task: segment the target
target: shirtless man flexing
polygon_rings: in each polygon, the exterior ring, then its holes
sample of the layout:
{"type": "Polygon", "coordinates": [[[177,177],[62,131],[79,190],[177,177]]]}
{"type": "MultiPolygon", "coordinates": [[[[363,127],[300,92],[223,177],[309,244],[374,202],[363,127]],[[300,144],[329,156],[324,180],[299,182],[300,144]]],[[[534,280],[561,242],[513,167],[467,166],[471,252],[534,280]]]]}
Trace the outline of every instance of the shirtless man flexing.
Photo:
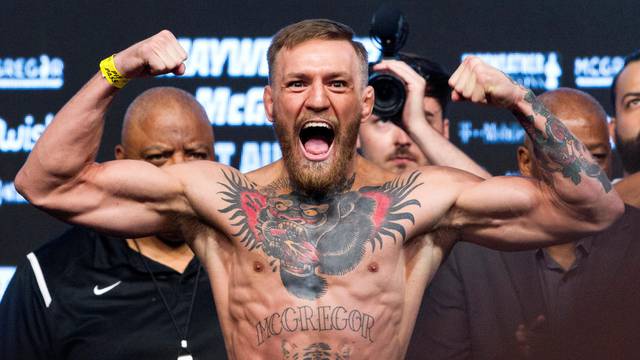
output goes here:
{"type": "MultiPolygon", "coordinates": [[[[366,51],[352,39],[353,31],[342,24],[326,20],[308,20],[285,27],[276,34],[269,50],[270,80],[264,91],[265,110],[275,128],[283,153],[283,159],[246,175],[216,162],[198,161],[159,168],[141,161],[128,160],[94,163],[106,111],[118,90],[97,73],[57,114],[16,178],[16,187],[32,204],[66,221],[130,237],[181,230],[209,273],[230,359],[320,358],[325,359],[401,359],[405,353],[424,288],[453,242],[460,237],[490,247],[510,249],[548,246],[558,240],[571,241],[607,227],[623,212],[623,204],[587,150],[531,93],[476,58],[467,58],[450,79],[453,99],[495,105],[511,110],[532,138],[539,155],[549,161],[543,181],[518,177],[495,177],[485,181],[462,171],[432,165],[399,176],[380,168],[357,155],[355,145],[359,124],[371,114],[374,93],[367,85],[366,51]]],[[[163,31],[116,54],[115,67],[125,78],[184,72],[186,54],[170,32],[163,31]]]]}

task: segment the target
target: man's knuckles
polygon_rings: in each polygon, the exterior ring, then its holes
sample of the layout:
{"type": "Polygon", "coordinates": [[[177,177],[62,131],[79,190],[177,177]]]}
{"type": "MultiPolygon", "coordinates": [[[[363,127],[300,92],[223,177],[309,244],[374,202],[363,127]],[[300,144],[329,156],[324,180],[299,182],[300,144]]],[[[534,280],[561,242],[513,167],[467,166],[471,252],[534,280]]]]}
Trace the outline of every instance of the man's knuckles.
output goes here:
{"type": "Polygon", "coordinates": [[[157,34],[155,36],[166,39],[171,40],[171,39],[176,40],[176,39],[172,32],[166,29],[163,29],[157,34]]]}
{"type": "Polygon", "coordinates": [[[138,53],[147,72],[151,75],[163,74],[172,71],[180,66],[186,59],[187,55],[171,32],[167,30],[163,30],[140,44],[138,53]]]}

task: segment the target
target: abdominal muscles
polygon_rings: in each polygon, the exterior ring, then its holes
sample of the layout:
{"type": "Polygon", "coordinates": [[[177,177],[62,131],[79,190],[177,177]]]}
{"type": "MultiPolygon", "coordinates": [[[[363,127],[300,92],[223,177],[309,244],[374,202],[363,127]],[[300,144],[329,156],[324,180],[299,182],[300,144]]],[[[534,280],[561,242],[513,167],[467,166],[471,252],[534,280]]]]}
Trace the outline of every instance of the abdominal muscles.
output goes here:
{"type": "MultiPolygon", "coordinates": [[[[375,254],[365,253],[362,263],[354,271],[342,276],[327,276],[328,290],[324,296],[315,300],[305,300],[292,295],[283,285],[279,274],[271,268],[265,258],[257,255],[244,253],[242,258],[238,256],[231,262],[227,295],[228,312],[219,308],[229,354],[232,359],[392,359],[402,357],[408,340],[407,328],[413,326],[413,321],[406,319],[404,306],[405,286],[405,271],[398,256],[393,262],[388,256],[381,260],[379,252],[375,254]]],[[[391,253],[397,249],[388,249],[391,253]]]]}

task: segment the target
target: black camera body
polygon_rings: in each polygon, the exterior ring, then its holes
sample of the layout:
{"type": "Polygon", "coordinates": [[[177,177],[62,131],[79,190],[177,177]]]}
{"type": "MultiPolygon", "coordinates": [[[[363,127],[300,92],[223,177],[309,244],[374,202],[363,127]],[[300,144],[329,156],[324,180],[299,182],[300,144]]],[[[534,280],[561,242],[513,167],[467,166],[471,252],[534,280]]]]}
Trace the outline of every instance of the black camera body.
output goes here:
{"type": "Polygon", "coordinates": [[[373,113],[377,116],[381,118],[390,120],[396,123],[402,123],[402,113],[406,98],[406,92],[404,83],[395,76],[387,73],[373,72],[372,68],[374,64],[369,64],[369,71],[370,75],[368,79],[368,84],[374,88],[375,97],[373,113]]]}
{"type": "MultiPolygon", "coordinates": [[[[380,46],[382,53],[382,60],[389,59],[397,59],[400,50],[406,42],[409,30],[408,23],[400,10],[389,4],[385,4],[378,9],[373,17],[370,32],[371,39],[380,46]]],[[[379,72],[373,72],[372,67],[377,63],[369,63],[369,73],[368,84],[374,88],[375,98],[373,113],[379,117],[393,122],[400,125],[402,122],[402,114],[406,98],[406,92],[404,82],[392,74],[379,72]]]]}

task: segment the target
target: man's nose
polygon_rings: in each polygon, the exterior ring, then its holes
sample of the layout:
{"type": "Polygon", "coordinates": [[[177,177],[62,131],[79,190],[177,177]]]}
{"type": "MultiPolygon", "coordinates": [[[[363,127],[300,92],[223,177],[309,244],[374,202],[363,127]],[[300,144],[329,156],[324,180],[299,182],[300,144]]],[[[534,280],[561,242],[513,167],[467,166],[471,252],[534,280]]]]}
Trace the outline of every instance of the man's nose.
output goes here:
{"type": "Polygon", "coordinates": [[[393,128],[393,137],[397,146],[407,146],[411,145],[412,141],[411,137],[401,128],[394,124],[390,124],[393,128]]]}
{"type": "Polygon", "coordinates": [[[186,159],[184,153],[180,151],[177,151],[173,153],[173,154],[170,158],[166,163],[166,165],[170,165],[182,163],[186,162],[186,159]]]}
{"type": "Polygon", "coordinates": [[[311,86],[309,91],[309,95],[307,99],[305,104],[307,108],[316,112],[322,111],[326,109],[330,106],[329,98],[328,98],[324,84],[320,81],[315,81],[311,86]]]}

